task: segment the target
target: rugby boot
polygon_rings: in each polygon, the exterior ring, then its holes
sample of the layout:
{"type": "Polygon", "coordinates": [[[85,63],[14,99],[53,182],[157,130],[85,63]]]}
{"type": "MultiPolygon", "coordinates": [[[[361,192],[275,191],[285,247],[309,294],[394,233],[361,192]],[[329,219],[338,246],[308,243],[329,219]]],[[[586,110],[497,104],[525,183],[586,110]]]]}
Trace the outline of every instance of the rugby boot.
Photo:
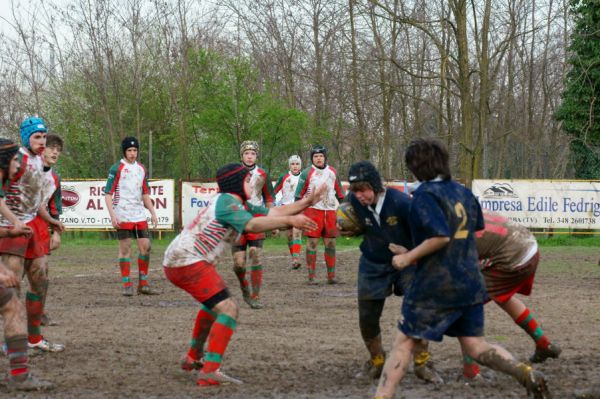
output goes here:
{"type": "Polygon", "coordinates": [[[137,291],[138,295],[158,295],[161,293],[157,291],[152,289],[149,285],[140,285],[139,287],[138,285],[137,291]]]}
{"type": "Polygon", "coordinates": [[[182,357],[180,364],[182,370],[186,371],[201,370],[204,364],[202,359],[195,359],[190,356],[187,354],[182,357]]]}
{"type": "Polygon", "coordinates": [[[529,359],[531,363],[542,363],[549,358],[558,358],[561,352],[562,352],[561,348],[554,344],[550,343],[545,349],[539,348],[541,347],[536,347],[535,352],[529,359]]]}
{"type": "Polygon", "coordinates": [[[318,284],[315,280],[314,278],[310,277],[309,276],[307,284],[310,285],[318,285],[318,284]]]}
{"type": "Polygon", "coordinates": [[[226,374],[219,369],[216,370],[211,372],[205,372],[199,371],[198,376],[197,385],[202,386],[209,386],[227,384],[236,384],[240,385],[244,382],[226,374]]]}
{"type": "Polygon", "coordinates": [[[9,392],[17,391],[45,391],[50,390],[54,388],[54,384],[50,382],[36,377],[29,373],[25,379],[21,381],[17,380],[12,377],[8,377],[5,381],[5,385],[9,392]]]}
{"type": "Polygon", "coordinates": [[[63,344],[51,343],[43,337],[39,342],[35,343],[28,343],[28,349],[33,351],[46,352],[53,352],[51,353],[61,352],[65,350],[65,346],[63,344]]]}
{"type": "Polygon", "coordinates": [[[532,395],[534,399],[544,399],[552,397],[549,391],[546,380],[544,374],[539,371],[533,370],[530,366],[524,365],[521,368],[524,373],[524,379],[520,380],[520,381],[527,390],[527,396],[532,395]]]}
{"type": "Polygon", "coordinates": [[[125,286],[123,289],[123,296],[133,296],[134,294],[133,286],[125,286]]]}
{"type": "Polygon", "coordinates": [[[292,268],[293,270],[297,270],[301,268],[301,262],[298,260],[293,260],[292,263],[292,268]]]}
{"type": "Polygon", "coordinates": [[[365,362],[360,371],[356,374],[355,378],[365,378],[376,379],[380,378],[385,362],[385,353],[381,353],[371,357],[370,359],[365,362]]]}
{"type": "Polygon", "coordinates": [[[436,384],[443,384],[444,382],[442,378],[439,374],[434,367],[432,362],[430,361],[420,366],[414,365],[414,374],[421,380],[428,383],[436,384]]]}
{"type": "Polygon", "coordinates": [[[251,309],[260,309],[264,308],[264,306],[258,297],[250,297],[248,302],[247,300],[247,302],[251,309]]]}
{"type": "Polygon", "coordinates": [[[327,280],[327,284],[332,285],[338,284],[340,282],[337,279],[333,278],[327,280]]]}

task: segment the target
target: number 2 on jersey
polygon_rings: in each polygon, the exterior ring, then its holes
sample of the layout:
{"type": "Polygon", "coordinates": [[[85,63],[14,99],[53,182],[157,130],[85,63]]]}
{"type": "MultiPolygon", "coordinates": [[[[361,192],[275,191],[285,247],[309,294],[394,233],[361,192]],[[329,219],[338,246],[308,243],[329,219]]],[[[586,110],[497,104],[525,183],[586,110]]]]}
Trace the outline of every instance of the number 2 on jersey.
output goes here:
{"type": "Polygon", "coordinates": [[[457,230],[454,235],[454,239],[466,239],[468,235],[468,231],[465,227],[467,223],[468,217],[467,219],[467,214],[462,203],[459,202],[455,204],[454,210],[457,216],[460,220],[460,223],[457,230]]]}

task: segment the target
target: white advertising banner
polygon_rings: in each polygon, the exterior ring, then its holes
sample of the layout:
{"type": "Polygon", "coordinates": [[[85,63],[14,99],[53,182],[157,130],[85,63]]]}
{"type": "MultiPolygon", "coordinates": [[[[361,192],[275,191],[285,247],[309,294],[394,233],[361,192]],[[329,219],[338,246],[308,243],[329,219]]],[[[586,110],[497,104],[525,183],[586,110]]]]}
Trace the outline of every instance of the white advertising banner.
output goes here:
{"type": "Polygon", "coordinates": [[[549,180],[481,180],[473,180],[472,190],[483,208],[496,212],[528,227],[535,228],[555,228],[586,229],[591,230],[600,229],[600,182],[549,180]]]}
{"type": "MultiPolygon", "coordinates": [[[[181,189],[181,216],[182,226],[186,226],[193,221],[193,219],[197,214],[200,209],[207,207],[210,199],[219,192],[218,187],[216,182],[187,182],[183,181],[181,189]]],[[[386,186],[394,188],[402,191],[406,190],[407,182],[399,181],[393,181],[389,182],[386,182],[386,186]]],[[[346,193],[348,189],[349,183],[343,180],[342,185],[346,193]]],[[[280,198],[276,196],[276,202],[280,198]]],[[[272,181],[273,187],[276,182],[272,181]]]]}
{"type": "MultiPolygon", "coordinates": [[[[66,228],[77,229],[101,229],[112,228],[111,221],[105,205],[104,188],[107,180],[91,180],[87,181],[63,180],[61,183],[63,212],[60,218],[66,228]]],[[[158,221],[158,229],[171,231],[174,227],[174,211],[175,207],[174,198],[174,180],[149,180],[150,196],[154,205],[158,221]]],[[[150,214],[146,210],[149,225],[150,223],[150,214]]]]}

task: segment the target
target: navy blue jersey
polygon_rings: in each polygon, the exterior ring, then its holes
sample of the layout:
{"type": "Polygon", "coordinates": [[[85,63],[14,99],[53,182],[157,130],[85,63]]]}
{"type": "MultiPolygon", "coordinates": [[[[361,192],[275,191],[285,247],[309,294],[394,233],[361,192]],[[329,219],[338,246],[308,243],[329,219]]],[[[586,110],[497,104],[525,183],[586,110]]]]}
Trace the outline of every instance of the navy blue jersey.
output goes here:
{"type": "Polygon", "coordinates": [[[449,180],[437,182],[424,182],[413,194],[409,220],[415,246],[421,244],[424,240],[435,237],[449,237],[450,241],[446,246],[438,251],[420,259],[415,270],[414,280],[405,294],[405,303],[424,308],[455,308],[483,303],[487,297],[484,281],[479,269],[477,249],[475,243],[475,232],[484,229],[484,219],[478,202],[471,191],[455,182],[449,180]]]}
{"type": "Polygon", "coordinates": [[[367,206],[362,206],[357,199],[353,192],[349,192],[348,198],[350,202],[360,220],[365,227],[364,238],[360,246],[363,256],[372,262],[379,263],[391,263],[393,255],[389,250],[388,246],[391,242],[403,246],[408,249],[412,249],[412,239],[408,222],[411,200],[409,196],[395,189],[387,189],[380,214],[380,226],[375,220],[372,213],[367,206]]]}

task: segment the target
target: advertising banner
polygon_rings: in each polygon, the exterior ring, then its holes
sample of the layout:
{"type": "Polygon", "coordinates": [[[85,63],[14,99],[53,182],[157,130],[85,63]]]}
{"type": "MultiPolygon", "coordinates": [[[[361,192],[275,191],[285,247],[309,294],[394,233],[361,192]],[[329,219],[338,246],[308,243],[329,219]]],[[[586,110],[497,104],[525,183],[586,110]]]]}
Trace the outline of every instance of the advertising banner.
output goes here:
{"type": "MultiPolygon", "coordinates": [[[[71,180],[63,180],[61,184],[63,213],[60,218],[65,227],[71,229],[83,229],[98,230],[112,228],[111,221],[105,204],[104,189],[106,180],[89,180],[85,181],[71,180]]],[[[149,180],[150,196],[154,205],[158,221],[158,229],[171,231],[174,227],[174,180],[149,180]]],[[[146,210],[149,226],[150,224],[150,213],[146,210]]]]}
{"type": "Polygon", "coordinates": [[[483,208],[499,213],[519,223],[532,228],[554,228],[585,229],[589,230],[600,229],[600,182],[581,181],[545,180],[474,180],[472,190],[483,208]]]}

